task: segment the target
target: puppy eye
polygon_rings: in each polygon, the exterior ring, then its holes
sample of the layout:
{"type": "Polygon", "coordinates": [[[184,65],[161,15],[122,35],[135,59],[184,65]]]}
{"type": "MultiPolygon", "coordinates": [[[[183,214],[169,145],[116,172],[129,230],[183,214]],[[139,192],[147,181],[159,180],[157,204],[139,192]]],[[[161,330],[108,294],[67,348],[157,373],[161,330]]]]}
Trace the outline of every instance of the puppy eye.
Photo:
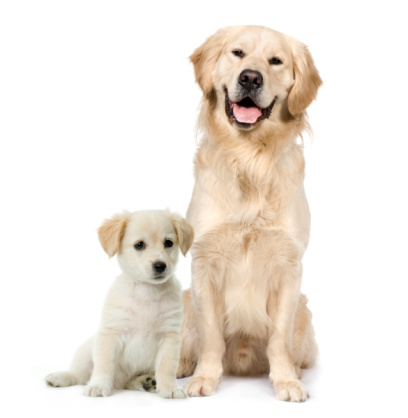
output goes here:
{"type": "Polygon", "coordinates": [[[269,63],[272,65],[278,65],[283,64],[281,60],[277,57],[273,57],[273,58],[269,60],[269,63]]]}
{"type": "Polygon", "coordinates": [[[169,248],[173,246],[173,242],[170,240],[165,240],[164,243],[164,247],[169,248]]]}
{"type": "Polygon", "coordinates": [[[238,49],[234,50],[233,49],[232,54],[233,54],[238,57],[243,58],[245,54],[244,53],[242,50],[238,49]]]}
{"type": "Polygon", "coordinates": [[[134,248],[138,251],[144,250],[146,247],[145,243],[142,241],[137,242],[134,246],[134,248]]]}

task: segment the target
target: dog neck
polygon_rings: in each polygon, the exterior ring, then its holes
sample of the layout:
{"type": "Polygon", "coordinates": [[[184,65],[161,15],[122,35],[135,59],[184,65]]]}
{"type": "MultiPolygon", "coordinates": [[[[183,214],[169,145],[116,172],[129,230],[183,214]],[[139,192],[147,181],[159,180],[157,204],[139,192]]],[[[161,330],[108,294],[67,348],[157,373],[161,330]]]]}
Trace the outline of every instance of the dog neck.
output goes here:
{"type": "MultiPolygon", "coordinates": [[[[264,120],[262,124],[251,131],[240,131],[233,127],[227,122],[217,120],[215,111],[208,104],[204,103],[201,109],[201,143],[195,160],[196,170],[196,175],[203,187],[211,189],[213,196],[218,184],[231,184],[229,202],[234,201],[251,212],[256,212],[267,206],[276,213],[279,209],[288,204],[299,185],[303,182],[304,172],[304,166],[303,145],[295,143],[297,139],[308,126],[306,113],[283,122],[276,120],[264,120]],[[206,173],[212,173],[214,180],[210,179],[206,173]]],[[[220,196],[220,201],[226,198],[220,196]]]]}

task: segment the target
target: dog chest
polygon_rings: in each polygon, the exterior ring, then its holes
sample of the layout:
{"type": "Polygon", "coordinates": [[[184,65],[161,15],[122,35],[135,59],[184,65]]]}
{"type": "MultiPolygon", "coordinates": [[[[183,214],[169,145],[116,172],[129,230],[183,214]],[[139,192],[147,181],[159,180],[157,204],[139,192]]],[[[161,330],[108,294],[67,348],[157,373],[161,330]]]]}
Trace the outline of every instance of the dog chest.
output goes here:
{"type": "Polygon", "coordinates": [[[178,331],[181,325],[182,309],[180,295],[177,299],[175,293],[168,293],[161,295],[148,295],[140,292],[138,287],[134,287],[130,290],[124,291],[122,287],[118,289],[114,287],[108,295],[104,306],[101,327],[112,331],[118,335],[141,340],[154,339],[166,332],[170,332],[175,329],[178,331]]]}

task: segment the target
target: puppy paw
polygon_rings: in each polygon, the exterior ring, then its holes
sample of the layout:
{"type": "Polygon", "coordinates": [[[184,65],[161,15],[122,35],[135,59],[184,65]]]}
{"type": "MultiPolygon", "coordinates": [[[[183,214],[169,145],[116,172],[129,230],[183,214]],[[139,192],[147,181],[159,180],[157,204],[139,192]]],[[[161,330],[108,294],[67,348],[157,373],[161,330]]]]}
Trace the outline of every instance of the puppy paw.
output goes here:
{"type": "Polygon", "coordinates": [[[148,374],[144,374],[146,375],[137,376],[133,378],[125,385],[125,389],[151,392],[155,393],[157,390],[156,385],[156,381],[153,375],[148,374]]]}
{"type": "Polygon", "coordinates": [[[187,382],[185,386],[188,395],[193,397],[204,396],[209,396],[214,394],[218,382],[219,381],[211,378],[195,377],[191,377],[187,382]]]}
{"type": "Polygon", "coordinates": [[[171,398],[184,399],[188,397],[186,392],[183,388],[179,387],[175,386],[177,387],[169,388],[159,388],[157,391],[159,395],[165,398],[171,398]]]}
{"type": "Polygon", "coordinates": [[[56,372],[51,374],[50,374],[45,377],[45,380],[48,385],[55,387],[65,387],[75,385],[77,382],[77,378],[76,380],[75,376],[68,372],[56,372]]]}
{"type": "Polygon", "coordinates": [[[105,397],[110,396],[112,392],[112,388],[107,386],[100,386],[91,384],[87,384],[89,385],[86,385],[83,392],[85,396],[96,397],[105,397]]]}
{"type": "Polygon", "coordinates": [[[307,389],[305,385],[299,381],[292,381],[288,382],[281,382],[274,384],[276,396],[278,400],[294,402],[302,402],[306,401],[309,396],[307,389]]]}

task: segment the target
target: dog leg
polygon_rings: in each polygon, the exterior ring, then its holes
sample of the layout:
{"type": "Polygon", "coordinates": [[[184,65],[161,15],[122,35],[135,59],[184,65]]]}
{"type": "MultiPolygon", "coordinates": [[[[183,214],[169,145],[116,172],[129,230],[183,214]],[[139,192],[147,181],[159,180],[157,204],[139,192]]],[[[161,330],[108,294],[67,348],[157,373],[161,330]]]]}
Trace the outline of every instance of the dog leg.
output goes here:
{"type": "Polygon", "coordinates": [[[187,393],[191,396],[206,396],[214,394],[216,388],[223,371],[222,361],[225,350],[225,343],[223,335],[223,314],[217,311],[215,298],[216,293],[210,277],[200,277],[200,280],[193,280],[197,275],[203,273],[207,267],[203,267],[202,271],[198,272],[194,261],[192,267],[194,301],[196,305],[197,322],[197,326],[199,338],[198,359],[196,368],[193,375],[186,384],[187,393]]]}
{"type": "Polygon", "coordinates": [[[179,332],[175,332],[174,334],[167,333],[167,334],[162,343],[158,355],[156,365],[156,369],[157,393],[161,396],[167,398],[186,398],[187,395],[183,388],[179,387],[176,380],[176,374],[179,360],[181,343],[181,338],[179,332]]]}
{"type": "Polygon", "coordinates": [[[48,375],[45,378],[46,383],[50,386],[57,387],[66,387],[76,385],[78,384],[77,381],[76,377],[70,373],[66,371],[62,372],[55,372],[48,375]]]}
{"type": "Polygon", "coordinates": [[[98,397],[102,396],[105,397],[111,395],[113,387],[113,380],[115,368],[116,340],[116,336],[112,333],[100,332],[95,338],[93,356],[94,367],[90,381],[84,388],[84,395],[94,397],[98,397]]]}
{"type": "Polygon", "coordinates": [[[197,342],[198,338],[197,327],[197,323],[193,305],[192,306],[191,290],[189,289],[184,291],[182,295],[183,299],[183,319],[181,333],[182,341],[180,359],[177,374],[177,378],[189,377],[193,375],[197,362],[197,342]]]}
{"type": "Polygon", "coordinates": [[[151,392],[155,393],[156,391],[156,381],[154,376],[150,374],[143,374],[145,375],[136,376],[129,380],[125,386],[125,389],[151,392]]]}
{"type": "Polygon", "coordinates": [[[291,267],[280,266],[281,271],[274,277],[280,277],[279,290],[279,297],[274,299],[271,303],[270,310],[275,312],[272,318],[273,323],[267,349],[267,354],[270,365],[270,379],[274,386],[277,399],[282,400],[296,402],[304,402],[308,397],[307,389],[304,384],[300,382],[292,357],[292,344],[293,326],[300,290],[300,276],[294,273],[290,273],[291,267]]]}
{"type": "Polygon", "coordinates": [[[93,338],[88,340],[78,348],[74,356],[68,371],[52,373],[45,377],[45,380],[48,385],[55,387],[65,387],[75,385],[83,385],[88,382],[92,371],[92,352],[93,338]]]}
{"type": "Polygon", "coordinates": [[[298,376],[301,378],[304,370],[315,365],[318,349],[314,334],[312,323],[312,315],[307,305],[307,299],[305,295],[301,294],[298,303],[294,323],[292,356],[298,376]]]}

